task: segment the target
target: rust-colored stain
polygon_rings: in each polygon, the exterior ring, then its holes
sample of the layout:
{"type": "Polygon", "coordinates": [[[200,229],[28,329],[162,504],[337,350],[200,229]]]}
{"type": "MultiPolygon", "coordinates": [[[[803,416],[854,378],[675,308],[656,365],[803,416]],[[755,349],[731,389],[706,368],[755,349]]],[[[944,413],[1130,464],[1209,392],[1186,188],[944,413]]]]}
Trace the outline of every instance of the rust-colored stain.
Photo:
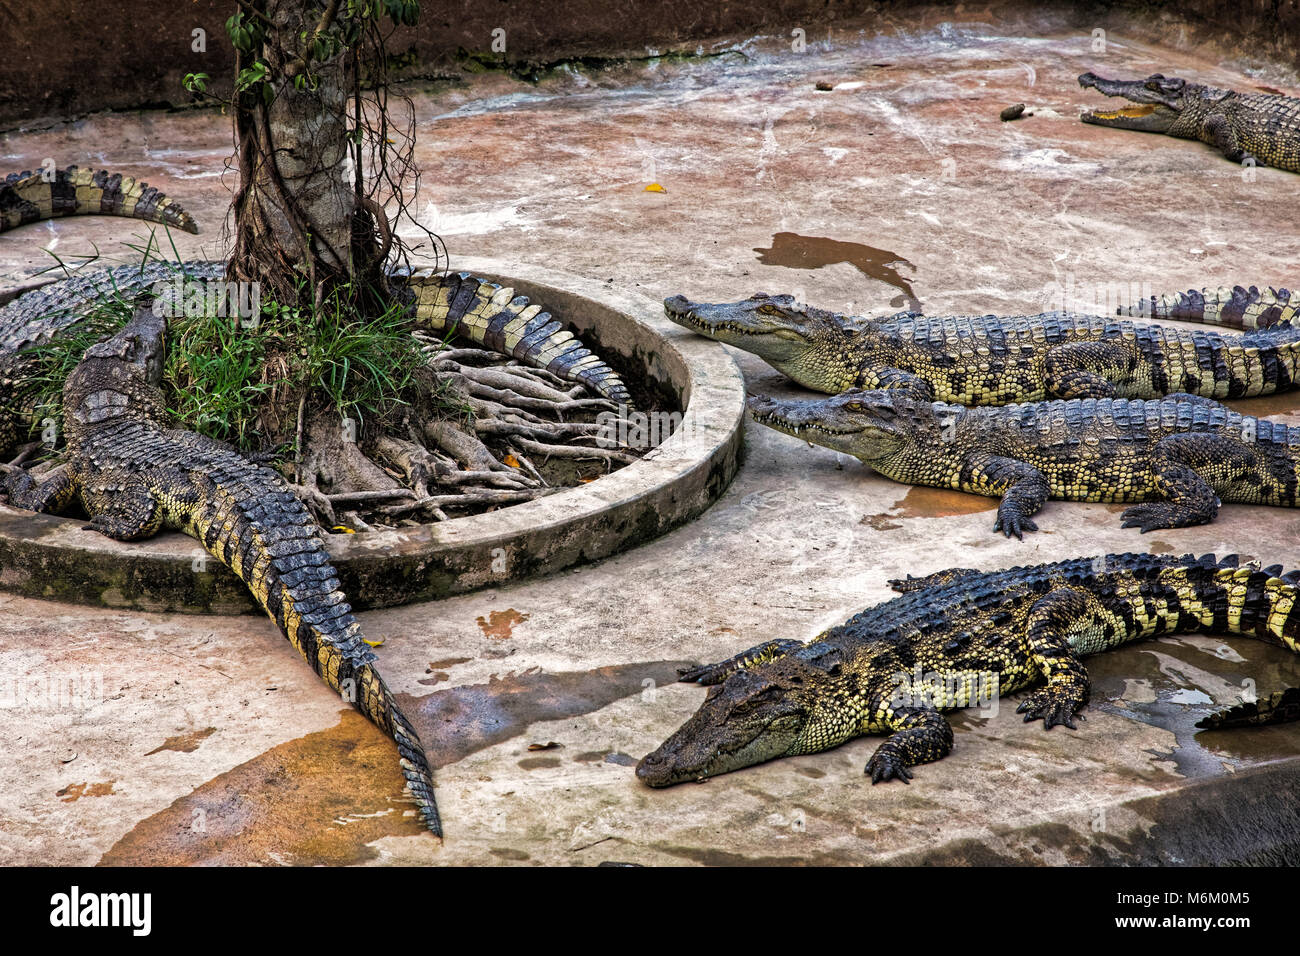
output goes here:
{"type": "Polygon", "coordinates": [[[996,510],[999,504],[998,499],[956,491],[919,486],[914,486],[893,507],[889,514],[904,518],[934,518],[970,514],[996,510]]]}
{"type": "Polygon", "coordinates": [[[477,624],[487,637],[497,640],[506,640],[512,636],[513,627],[526,621],[531,615],[519,612],[512,608],[502,611],[492,611],[487,618],[481,616],[477,618],[477,624]]]}
{"type": "Polygon", "coordinates": [[[893,252],[864,244],[821,237],[809,237],[787,232],[774,234],[771,248],[754,248],[762,264],[801,269],[815,269],[842,262],[849,264],[868,277],[884,282],[900,290],[902,294],[891,300],[891,306],[898,308],[906,307],[914,311],[922,311],[922,307],[913,290],[910,282],[898,272],[898,265],[915,268],[909,261],[893,252]]]}
{"type": "Polygon", "coordinates": [[[337,726],[283,743],[218,776],[138,824],[105,853],[100,865],[252,865],[256,864],[335,865],[360,863],[378,856],[367,844],[386,836],[428,835],[416,817],[404,814],[415,806],[403,791],[404,782],[391,740],[350,707],[342,711],[337,726]]]}
{"type": "Polygon", "coordinates": [[[61,798],[63,802],[74,802],[83,797],[99,797],[113,794],[114,779],[106,782],[92,783],[84,782],[70,785],[57,791],[55,795],[61,798]]]}
{"type": "MultiPolygon", "coordinates": [[[[335,865],[365,862],[378,856],[368,844],[386,836],[429,836],[413,813],[391,740],[357,712],[345,708],[336,726],[281,744],[216,777],[135,826],[102,857],[101,865],[335,865]]],[[[486,684],[451,687],[419,697],[398,693],[398,703],[417,729],[434,770],[452,764],[475,752],[520,735],[533,723],[581,716],[642,691],[645,680],[668,684],[688,661],[654,661],[551,674],[534,670],[491,677],[486,684]]]]}
{"type": "Polygon", "coordinates": [[[197,749],[201,741],[216,732],[216,727],[210,727],[184,734],[168,737],[161,745],[145,754],[145,756],[150,756],[163,751],[173,751],[181,753],[191,753],[197,749]]]}

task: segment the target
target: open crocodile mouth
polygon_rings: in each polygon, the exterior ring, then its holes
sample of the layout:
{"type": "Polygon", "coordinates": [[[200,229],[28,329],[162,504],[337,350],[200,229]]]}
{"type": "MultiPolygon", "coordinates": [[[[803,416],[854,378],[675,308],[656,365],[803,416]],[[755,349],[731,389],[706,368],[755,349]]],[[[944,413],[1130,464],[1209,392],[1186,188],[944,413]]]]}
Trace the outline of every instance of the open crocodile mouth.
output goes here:
{"type": "Polygon", "coordinates": [[[712,333],[721,332],[752,336],[757,336],[773,334],[772,330],[758,329],[743,325],[737,322],[724,320],[716,321],[703,318],[693,310],[678,312],[668,308],[667,313],[670,318],[680,324],[686,324],[693,328],[712,333]]]}
{"type": "Polygon", "coordinates": [[[1156,112],[1157,106],[1153,104],[1141,104],[1139,105],[1126,106],[1116,110],[1099,110],[1085,111],[1084,117],[1089,119],[1102,120],[1135,119],[1151,115],[1156,112]]]}
{"type": "Polygon", "coordinates": [[[836,428],[816,423],[796,423],[775,412],[760,413],[751,411],[754,420],[761,424],[791,433],[797,436],[802,436],[806,432],[835,436],[842,436],[859,434],[863,428],[836,428]]]}

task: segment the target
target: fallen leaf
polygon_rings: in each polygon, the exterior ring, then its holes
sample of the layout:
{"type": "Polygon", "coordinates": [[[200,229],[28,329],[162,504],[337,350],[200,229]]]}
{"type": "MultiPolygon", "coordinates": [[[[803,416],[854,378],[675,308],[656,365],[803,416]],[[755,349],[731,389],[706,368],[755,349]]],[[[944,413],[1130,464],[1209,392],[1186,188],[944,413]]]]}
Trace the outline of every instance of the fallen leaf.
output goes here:
{"type": "Polygon", "coordinates": [[[503,459],[503,463],[510,467],[515,468],[521,467],[521,464],[517,457],[512,454],[507,453],[503,459]]]}
{"type": "Polygon", "coordinates": [[[528,751],[542,751],[556,749],[562,747],[558,742],[550,741],[544,744],[534,743],[528,745],[528,751]]]}
{"type": "Polygon", "coordinates": [[[656,183],[648,184],[644,189],[644,191],[662,193],[667,191],[660,184],[656,183]]]}

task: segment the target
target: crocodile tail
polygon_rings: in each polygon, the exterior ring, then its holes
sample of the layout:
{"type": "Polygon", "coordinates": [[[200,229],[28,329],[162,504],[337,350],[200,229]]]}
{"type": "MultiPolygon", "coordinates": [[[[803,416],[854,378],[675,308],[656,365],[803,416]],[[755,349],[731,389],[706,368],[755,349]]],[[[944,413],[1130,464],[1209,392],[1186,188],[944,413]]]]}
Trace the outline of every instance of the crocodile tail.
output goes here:
{"type": "Polygon", "coordinates": [[[199,226],[180,205],[157,189],[133,177],[71,166],[61,170],[13,173],[0,182],[0,232],[40,220],[73,215],[111,215],[144,219],[198,234],[199,226]]]}
{"type": "MultiPolygon", "coordinates": [[[[1199,557],[1185,555],[1180,565],[1160,573],[1163,584],[1171,586],[1180,607],[1178,630],[1232,633],[1259,639],[1300,654],[1300,569],[1284,572],[1281,564],[1263,568],[1256,562],[1242,563],[1237,555],[1221,557],[1210,554],[1199,557]]],[[[1289,688],[1269,696],[1219,709],[1198,722],[1197,726],[1210,729],[1279,723],[1300,718],[1300,689],[1289,688]]]]}
{"type": "Polygon", "coordinates": [[[633,406],[630,395],[620,376],[539,305],[531,304],[525,296],[515,296],[514,290],[464,273],[438,274],[428,268],[412,273],[409,280],[416,293],[416,320],[421,327],[436,331],[456,332],[487,348],[507,354],[529,365],[546,370],[566,380],[584,384],[600,395],[622,405],[633,406]]]}
{"type": "Polygon", "coordinates": [[[418,736],[375,667],[376,659],[351,612],[311,515],[276,474],[233,456],[231,463],[210,468],[212,494],[197,508],[191,532],[215,558],[230,567],[250,589],[254,597],[317,674],[397,743],[402,771],[426,828],[441,837],[441,824],[434,797],[431,769],[418,736]]]}
{"type": "Polygon", "coordinates": [[[1171,295],[1151,296],[1133,305],[1118,308],[1116,314],[1137,317],[1169,319],[1241,329],[1261,329],[1291,321],[1300,316],[1300,294],[1295,294],[1284,288],[1280,289],[1236,286],[1232,288],[1192,290],[1171,295]]]}
{"type": "Polygon", "coordinates": [[[1213,712],[1197,722],[1195,726],[1202,729],[1225,729],[1248,726],[1263,726],[1300,720],[1300,688],[1289,687],[1265,697],[1242,702],[1213,712]]]}

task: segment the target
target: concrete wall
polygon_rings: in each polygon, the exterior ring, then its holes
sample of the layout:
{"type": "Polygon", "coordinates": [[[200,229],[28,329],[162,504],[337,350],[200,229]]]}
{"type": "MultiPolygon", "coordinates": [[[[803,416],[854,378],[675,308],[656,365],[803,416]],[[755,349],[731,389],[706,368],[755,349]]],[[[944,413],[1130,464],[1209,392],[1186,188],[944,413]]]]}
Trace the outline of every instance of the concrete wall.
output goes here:
{"type": "MultiPolygon", "coordinates": [[[[199,0],[161,4],[154,0],[42,0],[20,15],[0,16],[0,128],[43,117],[64,117],[99,110],[183,104],[191,100],[180,84],[185,73],[205,72],[227,85],[234,60],[222,24],[235,7],[233,0],[199,0]],[[196,28],[206,32],[206,52],[193,49],[196,28]]],[[[913,0],[724,0],[714,3],[685,0],[424,0],[421,25],[394,35],[389,49],[415,65],[408,71],[423,76],[458,73],[457,51],[489,52],[495,29],[505,29],[506,57],[516,63],[544,63],[575,56],[642,51],[647,47],[672,47],[720,35],[754,31],[785,32],[797,25],[823,24],[913,6],[913,0]]],[[[1193,40],[1217,41],[1231,52],[1295,60],[1300,28],[1300,0],[1150,0],[1135,4],[1077,4],[1102,8],[1109,17],[1124,16],[1129,7],[1148,20],[1171,14],[1200,23],[1193,40]]]]}
{"type": "MultiPolygon", "coordinates": [[[[34,117],[65,116],[105,109],[188,103],[191,97],[180,86],[185,73],[205,72],[228,83],[234,59],[223,24],[236,7],[233,0],[189,0],[183,3],[160,3],[156,0],[40,0],[19,18],[0,15],[0,116],[0,125],[9,126],[34,117]],[[194,29],[206,31],[206,53],[192,50],[194,29]]],[[[495,28],[505,29],[507,57],[516,62],[541,62],[605,52],[642,51],[646,45],[670,45],[728,33],[836,20],[870,11],[876,5],[866,0],[653,0],[423,0],[420,26],[397,32],[389,42],[390,52],[398,56],[414,53],[418,71],[426,74],[455,71],[457,50],[490,52],[495,28]]]]}

